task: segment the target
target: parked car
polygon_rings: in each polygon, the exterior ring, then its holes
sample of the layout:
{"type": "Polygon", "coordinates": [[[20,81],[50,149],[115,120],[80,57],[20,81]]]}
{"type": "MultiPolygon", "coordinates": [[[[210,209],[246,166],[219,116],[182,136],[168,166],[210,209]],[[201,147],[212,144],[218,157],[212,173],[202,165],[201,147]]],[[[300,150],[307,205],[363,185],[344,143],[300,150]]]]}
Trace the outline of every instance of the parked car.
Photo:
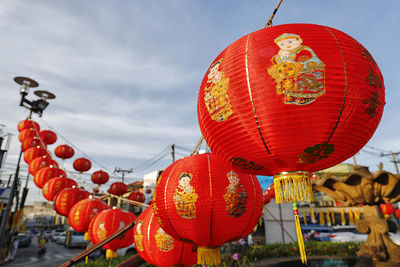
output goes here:
{"type": "Polygon", "coordinates": [[[57,235],[53,235],[54,242],[57,244],[64,244],[65,242],[66,236],[66,232],[63,232],[59,233],[57,235]]]}
{"type": "Polygon", "coordinates": [[[330,241],[330,239],[332,232],[332,228],[326,226],[312,225],[302,225],[302,229],[305,237],[305,240],[324,241],[330,241]],[[310,238],[312,234],[312,236],[314,237],[310,238]]]}
{"type": "Polygon", "coordinates": [[[339,226],[333,226],[332,229],[333,230],[331,236],[330,240],[333,242],[365,242],[368,236],[369,235],[365,234],[359,233],[354,225],[347,225],[343,226],[337,225],[339,226]]]}
{"type": "Polygon", "coordinates": [[[63,229],[55,229],[50,236],[50,240],[53,242],[55,242],[55,237],[59,235],[64,232],[66,231],[63,229]]]}
{"type": "Polygon", "coordinates": [[[66,240],[65,243],[66,241],[65,245],[67,248],[80,247],[86,247],[89,243],[89,241],[88,240],[84,240],[84,233],[78,232],[70,229],[70,237],[68,242],[68,244],[66,240]]]}
{"type": "Polygon", "coordinates": [[[19,239],[19,243],[18,247],[26,247],[30,246],[31,242],[31,238],[28,234],[22,233],[18,233],[17,238],[19,239]]]}

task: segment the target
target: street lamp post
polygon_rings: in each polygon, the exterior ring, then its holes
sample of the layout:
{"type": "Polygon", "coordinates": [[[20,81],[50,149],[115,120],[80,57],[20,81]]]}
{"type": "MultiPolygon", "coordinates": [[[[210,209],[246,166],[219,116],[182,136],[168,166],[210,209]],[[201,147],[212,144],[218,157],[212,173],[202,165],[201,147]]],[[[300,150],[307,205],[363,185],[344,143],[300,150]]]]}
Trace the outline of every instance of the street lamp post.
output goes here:
{"type": "MultiPolygon", "coordinates": [[[[20,76],[13,78],[15,82],[21,85],[20,92],[21,97],[20,102],[20,106],[27,108],[30,112],[28,117],[29,119],[32,117],[32,113],[36,113],[41,117],[43,112],[49,104],[47,101],[49,99],[54,99],[55,95],[47,91],[43,90],[37,90],[33,93],[41,98],[32,101],[27,99],[26,97],[28,94],[30,88],[35,88],[39,86],[37,82],[29,78],[20,76]]],[[[2,218],[0,228],[0,247],[1,251],[0,256],[0,260],[4,260],[8,245],[10,240],[7,237],[5,233],[7,223],[12,206],[14,197],[18,197],[17,193],[21,158],[22,158],[22,149],[19,154],[17,165],[14,177],[9,198],[7,203],[7,207],[4,212],[2,218]]],[[[27,193],[28,193],[27,182],[23,191],[23,193],[20,208],[23,208],[27,193]]]]}

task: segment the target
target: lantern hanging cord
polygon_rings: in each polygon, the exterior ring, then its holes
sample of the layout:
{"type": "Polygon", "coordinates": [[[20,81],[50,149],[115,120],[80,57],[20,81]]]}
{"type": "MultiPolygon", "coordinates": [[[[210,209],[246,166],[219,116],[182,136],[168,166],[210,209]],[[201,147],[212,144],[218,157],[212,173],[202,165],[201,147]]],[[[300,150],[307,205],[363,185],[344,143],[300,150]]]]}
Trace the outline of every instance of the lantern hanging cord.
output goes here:
{"type": "Polygon", "coordinates": [[[264,27],[265,28],[271,27],[273,25],[272,22],[272,21],[280,6],[283,0],[280,0],[277,6],[273,12],[271,16],[267,22],[264,27]]]}

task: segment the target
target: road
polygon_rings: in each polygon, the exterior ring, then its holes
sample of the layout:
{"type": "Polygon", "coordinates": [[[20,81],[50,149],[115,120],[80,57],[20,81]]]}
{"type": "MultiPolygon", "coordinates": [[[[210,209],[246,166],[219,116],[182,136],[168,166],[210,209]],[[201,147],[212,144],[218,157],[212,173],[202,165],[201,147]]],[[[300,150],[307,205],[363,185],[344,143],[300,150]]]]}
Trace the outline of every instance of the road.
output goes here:
{"type": "Polygon", "coordinates": [[[30,246],[25,248],[19,248],[13,262],[9,262],[1,266],[20,267],[26,266],[33,267],[53,267],[58,266],[62,264],[78,254],[84,250],[83,248],[72,248],[68,249],[61,245],[58,245],[52,242],[48,242],[46,246],[47,250],[46,254],[40,258],[37,255],[37,250],[38,248],[37,243],[37,239],[34,237],[30,246]]]}

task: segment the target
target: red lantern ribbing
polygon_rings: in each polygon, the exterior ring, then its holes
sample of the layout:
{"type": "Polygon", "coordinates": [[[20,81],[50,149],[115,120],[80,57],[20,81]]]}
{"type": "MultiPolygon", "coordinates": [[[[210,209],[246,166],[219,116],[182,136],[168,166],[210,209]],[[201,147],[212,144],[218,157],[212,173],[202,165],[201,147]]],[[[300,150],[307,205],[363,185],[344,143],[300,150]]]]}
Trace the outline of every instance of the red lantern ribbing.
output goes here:
{"type": "Polygon", "coordinates": [[[144,203],[146,199],[144,194],[140,192],[136,189],[132,191],[128,197],[128,199],[134,201],[142,203],[144,203]]]}
{"type": "Polygon", "coordinates": [[[195,265],[197,261],[196,245],[182,242],[173,238],[163,230],[155,218],[152,206],[148,207],[137,218],[134,229],[134,241],[136,250],[140,256],[142,258],[149,263],[156,266],[168,267],[173,266],[188,266],[195,265]]]}
{"type": "Polygon", "coordinates": [[[40,131],[40,137],[45,144],[49,145],[54,144],[57,140],[57,135],[53,131],[47,130],[44,130],[40,131]]]}
{"type": "Polygon", "coordinates": [[[45,144],[37,137],[31,137],[26,139],[22,142],[21,147],[22,152],[24,152],[30,148],[33,147],[41,147],[45,148],[45,144]]]}
{"type": "Polygon", "coordinates": [[[198,245],[198,264],[215,265],[220,264],[220,250],[219,246],[225,242],[241,239],[249,234],[257,223],[262,212],[262,191],[256,176],[244,173],[233,172],[232,165],[212,154],[200,154],[181,159],[175,162],[166,169],[158,179],[153,198],[154,211],[161,226],[167,233],[176,239],[194,243],[198,245]]]}
{"type": "Polygon", "coordinates": [[[100,170],[98,171],[96,171],[92,174],[91,179],[93,183],[99,185],[99,186],[108,182],[109,178],[109,174],[107,172],[100,170]]]}
{"type": "Polygon", "coordinates": [[[45,156],[50,157],[49,153],[48,153],[47,149],[46,149],[39,146],[37,147],[32,147],[27,149],[24,153],[24,161],[29,165],[35,158],[45,156]]]}
{"type": "Polygon", "coordinates": [[[42,190],[43,195],[47,200],[52,201],[53,201],[57,194],[61,191],[66,188],[71,188],[78,185],[77,184],[74,179],[72,179],[65,177],[56,177],[47,181],[43,186],[43,192],[42,190]]]}
{"type": "Polygon", "coordinates": [[[110,187],[107,192],[115,195],[120,196],[126,193],[127,191],[127,185],[125,183],[121,182],[114,182],[114,183],[110,185],[110,187]]]}
{"type": "Polygon", "coordinates": [[[73,148],[65,144],[64,145],[60,145],[56,147],[55,151],[55,155],[63,160],[66,159],[72,158],[74,156],[74,152],[75,153],[73,148]]]}
{"type": "Polygon", "coordinates": [[[91,164],[90,160],[89,160],[85,158],[78,158],[73,162],[73,166],[75,170],[80,172],[81,173],[82,173],[89,170],[91,168],[91,164]]]}
{"type": "Polygon", "coordinates": [[[395,213],[396,217],[400,219],[400,209],[397,209],[395,213]]]}
{"type": "Polygon", "coordinates": [[[53,178],[62,176],[66,176],[66,175],[65,171],[55,166],[50,166],[39,169],[33,177],[33,180],[37,187],[42,188],[46,182],[52,179],[53,178]]]}
{"type": "Polygon", "coordinates": [[[32,128],[37,130],[38,133],[40,131],[40,127],[38,123],[32,120],[28,119],[27,120],[23,120],[18,123],[17,128],[20,133],[22,130],[32,128]]]}
{"type": "Polygon", "coordinates": [[[18,136],[19,140],[21,143],[25,140],[29,138],[35,137],[39,137],[38,131],[33,128],[29,128],[21,131],[18,136]]]}
{"type": "Polygon", "coordinates": [[[39,170],[43,168],[52,166],[54,167],[58,167],[58,166],[57,162],[52,159],[50,158],[52,157],[45,156],[41,156],[43,157],[38,157],[31,161],[31,162],[29,165],[29,173],[33,175],[35,175],[39,170]]]}
{"type": "Polygon", "coordinates": [[[57,213],[64,216],[68,216],[68,214],[71,208],[79,201],[89,197],[90,193],[88,191],[80,189],[81,188],[72,187],[74,188],[65,188],[58,193],[55,198],[54,203],[54,208],[57,213]]]}
{"type": "Polygon", "coordinates": [[[377,65],[370,53],[359,43],[351,37],[340,31],[329,27],[309,24],[287,24],[262,29],[244,36],[230,45],[213,61],[202,82],[198,98],[198,116],[200,128],[211,150],[236,166],[239,170],[255,174],[274,175],[277,203],[296,201],[305,201],[313,196],[309,179],[309,172],[320,170],[337,164],[352,156],[366,144],[376,129],[381,118],[385,101],[383,78],[377,65]]]}

